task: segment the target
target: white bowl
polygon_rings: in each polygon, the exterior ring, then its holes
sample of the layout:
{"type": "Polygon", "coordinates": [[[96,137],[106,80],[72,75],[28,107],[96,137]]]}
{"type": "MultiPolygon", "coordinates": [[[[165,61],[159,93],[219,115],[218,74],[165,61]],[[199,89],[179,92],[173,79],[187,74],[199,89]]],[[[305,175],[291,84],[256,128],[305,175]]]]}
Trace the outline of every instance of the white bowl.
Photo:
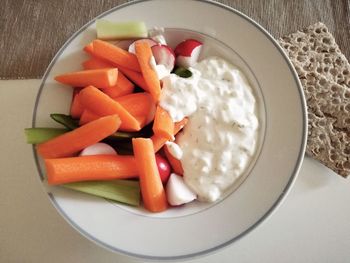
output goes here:
{"type": "MultiPolygon", "coordinates": [[[[107,11],[98,17],[117,21],[144,20],[148,27],[158,26],[165,27],[168,41],[172,46],[189,36],[204,41],[203,57],[214,54],[224,57],[240,68],[248,78],[258,102],[258,115],[260,123],[260,135],[256,156],[237,184],[230,189],[221,201],[210,204],[197,202],[157,214],[151,214],[141,208],[132,208],[95,197],[57,187],[48,187],[43,183],[53,204],[65,219],[80,233],[91,240],[113,251],[145,259],[173,260],[206,254],[237,241],[259,225],[277,208],[291,187],[298,173],[304,154],[307,130],[307,120],[304,96],[296,73],[287,57],[274,39],[258,24],[238,11],[214,2],[181,0],[175,1],[154,0],[128,3],[107,11]]],[[[49,66],[45,74],[38,94],[33,117],[33,127],[52,127],[56,125],[49,119],[49,114],[55,112],[68,113],[72,90],[52,80],[54,76],[62,73],[81,69],[81,62],[88,57],[81,48],[95,38],[95,20],[92,20],[75,33],[62,47],[49,66]]],[[[42,182],[45,173],[40,159],[34,150],[34,155],[42,182]]]]}

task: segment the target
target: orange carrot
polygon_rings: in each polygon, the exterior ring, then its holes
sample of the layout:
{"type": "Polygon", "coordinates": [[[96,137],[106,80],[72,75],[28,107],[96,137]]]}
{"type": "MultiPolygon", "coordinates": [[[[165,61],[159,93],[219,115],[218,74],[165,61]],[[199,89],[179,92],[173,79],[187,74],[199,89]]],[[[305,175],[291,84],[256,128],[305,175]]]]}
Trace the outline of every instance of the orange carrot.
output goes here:
{"type": "Polygon", "coordinates": [[[73,92],[73,96],[71,105],[70,110],[70,115],[74,118],[80,118],[80,117],[82,114],[84,109],[83,108],[80,102],[79,98],[79,94],[80,90],[74,89],[73,92]]]}
{"type": "Polygon", "coordinates": [[[92,156],[71,157],[67,158],[45,159],[45,163],[48,182],[51,185],[75,182],[80,181],[103,180],[123,179],[137,177],[138,173],[136,162],[134,157],[125,155],[124,156],[116,155],[90,155],[92,156]]]}
{"type": "Polygon", "coordinates": [[[133,149],[138,170],[139,175],[142,198],[145,208],[152,212],[159,212],[163,211],[167,209],[167,201],[163,185],[161,181],[156,162],[155,157],[152,141],[148,138],[132,138],[133,149]]]}
{"type": "Polygon", "coordinates": [[[155,136],[162,137],[168,140],[174,140],[174,122],[173,122],[171,117],[168,112],[161,107],[157,106],[155,114],[153,126],[152,128],[155,136]]]}
{"type": "Polygon", "coordinates": [[[138,86],[143,89],[143,90],[148,91],[148,87],[141,73],[134,71],[118,65],[118,70],[124,74],[124,75],[138,86]]]}
{"type": "MultiPolygon", "coordinates": [[[[110,96],[110,97],[114,98],[132,93],[134,89],[134,84],[126,78],[122,72],[118,71],[118,74],[116,86],[111,87],[103,89],[103,92],[110,96]]],[[[97,58],[90,58],[90,59],[84,62],[83,61],[83,65],[84,69],[96,69],[111,68],[113,67],[111,63],[109,63],[97,58]]]]}
{"type": "MultiPolygon", "coordinates": [[[[163,137],[159,137],[159,136],[154,135],[151,137],[151,141],[152,140],[155,152],[158,152],[164,145],[168,140],[163,137]]],[[[189,119],[185,118],[184,119],[180,121],[175,123],[174,126],[174,136],[187,124],[188,120],[189,119]]]]}
{"type": "Polygon", "coordinates": [[[161,90],[160,83],[157,73],[151,66],[150,63],[151,59],[153,56],[151,48],[147,42],[145,41],[139,41],[135,42],[135,50],[136,54],[141,70],[142,74],[147,85],[148,90],[152,96],[155,102],[158,102],[159,100],[161,90]]]}
{"type": "Polygon", "coordinates": [[[117,131],[121,123],[121,121],[117,115],[112,116],[104,117],[80,127],[72,131],[63,134],[50,140],[45,142],[38,145],[37,146],[38,153],[44,158],[51,158],[68,157],[72,156],[88,146],[96,143],[102,140],[117,131]]]}
{"type": "Polygon", "coordinates": [[[142,126],[149,124],[154,118],[156,106],[155,105],[152,98],[149,93],[143,92],[139,92],[141,93],[135,93],[115,98],[115,102],[116,101],[122,105],[128,112],[136,118],[139,117],[144,117],[144,121],[142,124],[142,126]]]}
{"type": "Polygon", "coordinates": [[[83,125],[90,122],[98,119],[102,117],[98,115],[86,109],[85,109],[81,115],[79,122],[79,125],[83,125]]]}
{"type": "Polygon", "coordinates": [[[98,69],[107,68],[111,68],[116,67],[112,65],[112,64],[100,59],[93,57],[91,57],[91,58],[83,62],[82,65],[85,70],[98,69]]]}
{"type": "Polygon", "coordinates": [[[119,116],[122,122],[119,130],[128,131],[139,131],[141,128],[140,123],[126,110],[119,103],[115,101],[107,95],[93,86],[90,86],[83,89],[80,93],[80,101],[84,108],[89,110],[94,113],[100,116],[104,116],[116,114],[119,116]]]}
{"type": "Polygon", "coordinates": [[[84,87],[89,85],[93,85],[101,89],[110,87],[115,86],[117,82],[118,72],[118,68],[109,68],[107,69],[101,69],[89,70],[67,73],[63,74],[55,77],[55,80],[64,84],[69,85],[75,87],[84,87]]]}
{"type": "Polygon", "coordinates": [[[103,59],[119,65],[123,65],[126,68],[136,71],[140,72],[140,67],[137,59],[135,55],[131,53],[105,41],[99,40],[95,40],[91,43],[93,43],[93,55],[103,59]]]}
{"type": "Polygon", "coordinates": [[[126,95],[131,94],[134,90],[134,84],[127,79],[121,72],[119,72],[116,86],[114,86],[109,88],[103,89],[103,92],[110,96],[111,98],[115,98],[126,95]]]}
{"type": "Polygon", "coordinates": [[[165,145],[163,149],[164,149],[164,153],[172,168],[175,173],[179,175],[183,175],[183,169],[181,161],[175,158],[169,151],[167,145],[165,145]]]}
{"type": "Polygon", "coordinates": [[[92,42],[90,43],[83,48],[83,50],[87,53],[91,55],[94,55],[93,48],[93,43],[92,42]]]}

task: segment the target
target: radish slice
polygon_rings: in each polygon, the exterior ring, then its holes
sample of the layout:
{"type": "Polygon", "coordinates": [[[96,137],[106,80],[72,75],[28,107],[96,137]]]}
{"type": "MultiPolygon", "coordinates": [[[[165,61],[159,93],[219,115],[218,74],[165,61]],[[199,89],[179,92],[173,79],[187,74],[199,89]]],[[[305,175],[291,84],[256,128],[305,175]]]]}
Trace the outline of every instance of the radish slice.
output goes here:
{"type": "Polygon", "coordinates": [[[175,206],[180,205],[191,202],[192,201],[196,199],[196,196],[185,183],[182,177],[174,173],[172,173],[169,178],[166,187],[166,193],[169,204],[175,206]]]}
{"type": "Polygon", "coordinates": [[[176,65],[180,67],[184,67],[186,68],[194,66],[197,63],[201,50],[203,44],[200,42],[196,40],[192,39],[187,39],[176,46],[175,50],[176,58],[176,65]]]}
{"type": "Polygon", "coordinates": [[[96,143],[85,148],[79,155],[79,156],[96,155],[105,155],[103,154],[110,155],[117,155],[117,152],[109,145],[105,143],[96,143]]]}
{"type": "Polygon", "coordinates": [[[151,47],[158,44],[157,42],[151,39],[147,38],[148,39],[140,39],[135,41],[131,43],[128,49],[129,52],[135,54],[135,43],[139,41],[145,41],[149,43],[150,47],[151,47]]]}
{"type": "Polygon", "coordinates": [[[175,54],[173,50],[168,46],[166,45],[162,45],[158,44],[153,46],[152,47],[152,52],[155,59],[157,65],[164,65],[166,69],[170,72],[173,70],[175,62],[175,54]]]}

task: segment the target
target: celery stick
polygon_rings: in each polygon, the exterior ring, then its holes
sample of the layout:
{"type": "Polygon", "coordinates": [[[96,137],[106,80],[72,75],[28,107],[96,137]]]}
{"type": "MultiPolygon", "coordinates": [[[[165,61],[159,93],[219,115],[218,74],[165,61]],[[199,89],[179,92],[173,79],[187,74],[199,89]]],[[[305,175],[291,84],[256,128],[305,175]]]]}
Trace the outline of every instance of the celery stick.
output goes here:
{"type": "Polygon", "coordinates": [[[25,131],[26,140],[28,144],[37,144],[41,143],[58,136],[68,131],[67,129],[57,128],[26,128],[25,131]]]}
{"type": "Polygon", "coordinates": [[[78,191],[97,196],[116,201],[120,202],[134,206],[138,206],[140,202],[140,187],[138,181],[124,180],[114,180],[110,181],[91,181],[71,183],[67,184],[63,184],[64,187],[78,191]]]}
{"type": "Polygon", "coordinates": [[[148,36],[148,32],[146,26],[144,22],[139,22],[135,21],[131,22],[114,22],[100,19],[96,21],[97,38],[107,40],[119,39],[138,38],[145,38],[148,36]]]}
{"type": "Polygon", "coordinates": [[[79,127],[77,120],[73,119],[70,115],[68,115],[57,113],[54,113],[50,114],[50,117],[57,122],[61,124],[67,128],[71,130],[73,130],[79,127]]]}

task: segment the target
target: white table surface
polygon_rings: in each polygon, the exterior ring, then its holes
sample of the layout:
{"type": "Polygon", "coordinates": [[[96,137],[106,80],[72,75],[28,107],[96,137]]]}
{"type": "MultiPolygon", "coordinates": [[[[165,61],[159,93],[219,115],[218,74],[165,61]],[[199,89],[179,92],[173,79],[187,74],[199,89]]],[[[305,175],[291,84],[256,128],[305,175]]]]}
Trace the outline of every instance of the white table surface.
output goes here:
{"type": "MultiPolygon", "coordinates": [[[[83,237],[70,226],[56,211],[50,203],[40,184],[32,154],[31,146],[25,144],[23,129],[31,126],[32,109],[40,80],[20,80],[18,81],[0,81],[0,109],[1,114],[0,147],[1,151],[0,162],[1,171],[0,180],[0,262],[22,262],[29,263],[52,262],[75,262],[140,262],[140,261],[110,252],[96,245],[83,237]]],[[[264,223],[244,238],[214,254],[190,260],[186,262],[335,262],[350,262],[350,181],[342,178],[313,160],[306,158],[294,187],[280,208],[264,223]]]]}

